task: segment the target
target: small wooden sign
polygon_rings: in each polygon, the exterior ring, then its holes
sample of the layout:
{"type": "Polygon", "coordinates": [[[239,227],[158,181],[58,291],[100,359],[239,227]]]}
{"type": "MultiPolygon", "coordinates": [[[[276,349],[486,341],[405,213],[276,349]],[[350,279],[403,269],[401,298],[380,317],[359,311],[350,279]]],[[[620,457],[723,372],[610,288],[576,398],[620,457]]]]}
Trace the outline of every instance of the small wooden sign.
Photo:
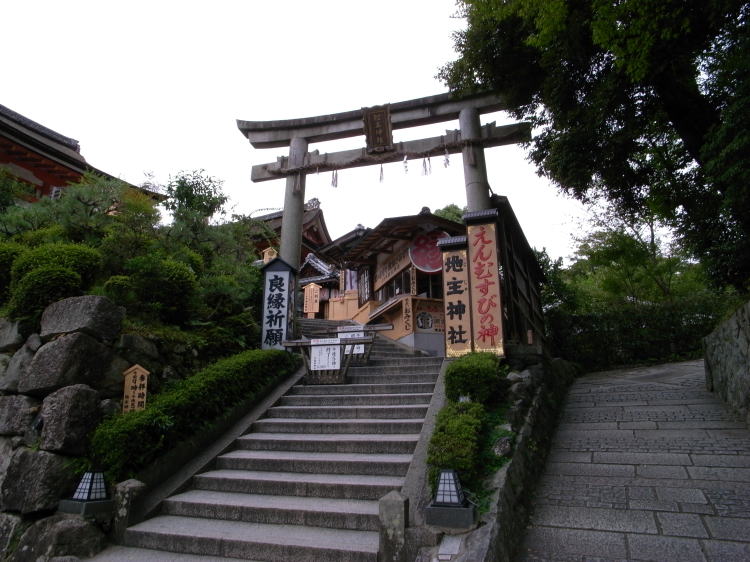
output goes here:
{"type": "Polygon", "coordinates": [[[315,283],[310,283],[304,287],[303,291],[304,293],[304,305],[303,312],[308,313],[315,313],[319,312],[320,294],[321,286],[315,283]]]}
{"type": "Polygon", "coordinates": [[[136,364],[123,372],[124,382],[124,391],[122,409],[123,413],[145,409],[147,398],[148,377],[150,372],[138,364],[136,364]]]}
{"type": "Polygon", "coordinates": [[[272,247],[269,247],[262,251],[263,258],[263,262],[266,264],[279,256],[277,250],[272,247]]]}
{"type": "Polygon", "coordinates": [[[393,151],[393,146],[392,129],[389,105],[382,105],[363,109],[363,118],[367,149],[367,153],[393,151]]]}
{"type": "MultiPolygon", "coordinates": [[[[365,333],[360,326],[342,326],[338,328],[338,338],[365,338],[365,333]]],[[[349,345],[345,346],[345,354],[364,354],[364,344],[356,344],[354,345],[349,345]]]]}

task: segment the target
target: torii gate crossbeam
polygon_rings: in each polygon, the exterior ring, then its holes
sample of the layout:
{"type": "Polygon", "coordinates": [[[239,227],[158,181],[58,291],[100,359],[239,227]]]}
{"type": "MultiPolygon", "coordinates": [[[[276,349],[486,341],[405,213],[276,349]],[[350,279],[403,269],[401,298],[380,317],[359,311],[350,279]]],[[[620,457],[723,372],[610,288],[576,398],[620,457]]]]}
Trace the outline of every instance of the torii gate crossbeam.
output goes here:
{"type": "Polygon", "coordinates": [[[237,121],[238,127],[255,148],[290,147],[289,157],[279,157],[276,162],[252,166],[252,181],[257,182],[285,177],[287,179],[282,223],[280,255],[285,261],[295,267],[299,267],[304,205],[305,177],[307,173],[343,169],[448,153],[462,152],[468,211],[475,211],[490,208],[489,192],[483,148],[530,141],[531,124],[525,122],[498,127],[493,123],[480,127],[479,115],[508,108],[502,98],[494,94],[485,94],[459,99],[447,94],[389,104],[390,128],[399,129],[459,119],[460,130],[448,131],[443,136],[397,143],[383,151],[371,152],[363,148],[320,155],[318,151],[307,152],[308,143],[318,142],[365,135],[365,109],[305,118],[273,121],[237,121]]]}

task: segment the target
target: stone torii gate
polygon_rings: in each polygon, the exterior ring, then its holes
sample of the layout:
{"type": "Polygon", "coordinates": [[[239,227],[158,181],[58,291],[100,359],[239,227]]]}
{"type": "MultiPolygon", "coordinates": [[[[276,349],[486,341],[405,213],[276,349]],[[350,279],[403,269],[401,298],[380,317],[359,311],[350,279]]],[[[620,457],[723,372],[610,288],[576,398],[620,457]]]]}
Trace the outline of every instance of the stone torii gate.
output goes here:
{"type": "Polygon", "coordinates": [[[447,154],[462,153],[468,211],[478,211],[491,208],[483,148],[524,142],[530,140],[530,124],[525,122],[497,127],[493,122],[481,127],[479,115],[508,108],[503,99],[491,93],[458,99],[446,93],[392,104],[333,114],[305,118],[270,121],[237,121],[238,127],[254,148],[290,147],[288,157],[282,156],[275,162],[253,166],[251,180],[257,182],[287,178],[281,232],[280,257],[293,267],[299,267],[301,248],[306,174],[380,164],[447,154]],[[460,130],[447,131],[443,136],[393,143],[391,130],[438,123],[459,119],[460,130]],[[308,144],[351,137],[366,135],[367,147],[324,154],[316,150],[308,153],[308,144]]]}

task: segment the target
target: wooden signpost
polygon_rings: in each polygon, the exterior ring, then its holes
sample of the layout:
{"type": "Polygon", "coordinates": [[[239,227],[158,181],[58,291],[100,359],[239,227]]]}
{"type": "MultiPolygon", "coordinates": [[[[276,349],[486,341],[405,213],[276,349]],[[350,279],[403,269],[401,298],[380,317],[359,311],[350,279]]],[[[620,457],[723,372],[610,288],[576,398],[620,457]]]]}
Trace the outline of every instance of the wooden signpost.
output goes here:
{"type": "Polygon", "coordinates": [[[138,364],[136,364],[123,372],[124,382],[124,392],[122,406],[123,413],[145,409],[147,398],[148,377],[150,373],[144,368],[138,364]]]}
{"type": "Polygon", "coordinates": [[[315,314],[319,312],[320,304],[320,296],[321,286],[315,283],[310,283],[304,287],[303,292],[304,298],[303,311],[307,316],[309,318],[315,318],[315,314]]]}

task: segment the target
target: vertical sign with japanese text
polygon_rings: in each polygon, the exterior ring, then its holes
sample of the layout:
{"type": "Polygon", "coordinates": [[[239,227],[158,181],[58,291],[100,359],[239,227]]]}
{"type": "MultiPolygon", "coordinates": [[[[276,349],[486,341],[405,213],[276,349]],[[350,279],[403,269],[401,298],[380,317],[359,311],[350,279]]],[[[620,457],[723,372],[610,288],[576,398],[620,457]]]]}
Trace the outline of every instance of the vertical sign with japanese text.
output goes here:
{"type": "Polygon", "coordinates": [[[366,141],[367,153],[382,152],[393,150],[392,128],[390,114],[390,109],[388,105],[382,105],[363,109],[363,123],[366,141]]]}
{"type": "Polygon", "coordinates": [[[494,221],[482,224],[468,224],[467,229],[467,236],[471,293],[471,303],[472,331],[475,351],[484,351],[504,355],[502,316],[496,225],[494,221]]]}
{"type": "Polygon", "coordinates": [[[148,379],[149,371],[137,364],[123,372],[124,382],[124,390],[122,408],[123,413],[145,409],[147,396],[148,379]]]}
{"type": "Polygon", "coordinates": [[[310,283],[304,287],[303,291],[304,295],[303,312],[308,313],[315,313],[319,312],[320,294],[321,286],[315,283],[310,283]]]}
{"type": "Polygon", "coordinates": [[[290,271],[283,271],[265,270],[264,275],[264,288],[262,321],[263,325],[262,334],[262,349],[283,349],[282,342],[287,338],[290,286],[290,271]]]}
{"type": "Polygon", "coordinates": [[[472,341],[470,311],[469,269],[466,248],[461,248],[445,249],[442,254],[443,264],[443,283],[446,353],[446,357],[457,357],[472,351],[472,341]]]}

